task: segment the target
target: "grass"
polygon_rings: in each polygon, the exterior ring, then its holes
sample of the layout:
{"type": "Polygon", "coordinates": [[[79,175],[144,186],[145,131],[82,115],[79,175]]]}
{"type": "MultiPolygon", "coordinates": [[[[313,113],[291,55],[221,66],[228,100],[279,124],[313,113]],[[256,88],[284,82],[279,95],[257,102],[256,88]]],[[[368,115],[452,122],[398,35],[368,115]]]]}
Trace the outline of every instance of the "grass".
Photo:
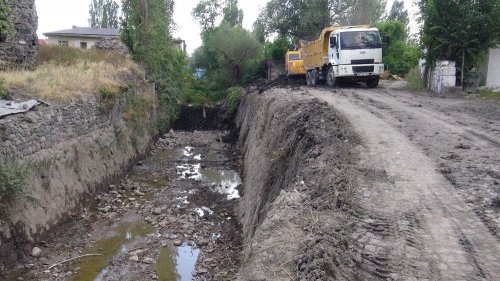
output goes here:
{"type": "Polygon", "coordinates": [[[420,75],[420,70],[418,66],[417,66],[412,69],[408,73],[405,78],[407,82],[407,84],[405,88],[408,90],[417,91],[421,91],[425,89],[425,85],[423,80],[420,75]]]}
{"type": "Polygon", "coordinates": [[[3,99],[7,97],[8,93],[7,89],[5,87],[5,80],[0,78],[0,99],[3,99]]]}
{"type": "Polygon", "coordinates": [[[489,89],[481,89],[483,90],[479,90],[475,93],[481,98],[488,99],[500,99],[500,91],[493,91],[489,89]]]}
{"type": "Polygon", "coordinates": [[[40,48],[38,60],[38,67],[33,71],[9,71],[0,73],[0,79],[4,80],[7,91],[11,93],[24,92],[46,100],[66,102],[77,99],[84,99],[90,95],[96,95],[100,94],[99,90],[106,87],[117,88],[124,84],[124,80],[132,75],[136,77],[144,77],[145,73],[138,65],[131,60],[114,53],[95,50],[90,50],[84,51],[77,49],[55,46],[44,46],[40,48]]]}
{"type": "Polygon", "coordinates": [[[7,202],[13,199],[17,198],[21,198],[27,201],[31,202],[35,202],[36,200],[28,194],[27,189],[31,168],[30,163],[24,163],[20,161],[20,160],[13,156],[4,156],[0,155],[0,207],[4,206],[7,202]]]}

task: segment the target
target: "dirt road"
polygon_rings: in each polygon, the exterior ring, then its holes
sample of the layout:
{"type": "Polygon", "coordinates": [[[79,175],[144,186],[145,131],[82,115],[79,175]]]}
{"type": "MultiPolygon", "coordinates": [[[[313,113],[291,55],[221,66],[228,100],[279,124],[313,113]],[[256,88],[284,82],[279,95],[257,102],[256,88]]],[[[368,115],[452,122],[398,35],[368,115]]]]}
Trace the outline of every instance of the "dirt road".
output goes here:
{"type": "Polygon", "coordinates": [[[356,273],[359,279],[367,280],[391,278],[397,280],[429,279],[434,280],[500,280],[500,199],[500,103],[492,101],[477,101],[441,99],[405,92],[386,84],[377,89],[349,88],[338,89],[334,92],[326,88],[306,89],[309,94],[328,103],[347,118],[361,137],[363,145],[359,146],[359,175],[361,215],[360,226],[353,236],[357,243],[356,273]]]}

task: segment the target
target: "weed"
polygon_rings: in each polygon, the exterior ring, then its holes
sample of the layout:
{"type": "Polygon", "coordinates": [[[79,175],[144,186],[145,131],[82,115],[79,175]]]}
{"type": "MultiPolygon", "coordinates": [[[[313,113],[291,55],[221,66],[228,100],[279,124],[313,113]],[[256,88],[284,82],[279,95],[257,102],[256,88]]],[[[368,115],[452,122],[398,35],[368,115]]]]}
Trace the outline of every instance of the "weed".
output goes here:
{"type": "Polygon", "coordinates": [[[241,94],[243,90],[243,88],[239,87],[233,87],[228,90],[228,100],[230,105],[230,109],[232,112],[236,112],[238,110],[240,99],[241,94]]]}
{"type": "Polygon", "coordinates": [[[7,156],[0,156],[0,207],[3,207],[5,204],[14,199],[20,198],[33,203],[37,200],[31,196],[27,191],[28,182],[30,175],[30,163],[22,162],[14,156],[9,155],[7,156]]]}
{"type": "Polygon", "coordinates": [[[119,97],[120,93],[118,87],[104,86],[99,89],[100,97],[100,102],[98,107],[101,112],[109,112],[112,110],[116,103],[119,97]]]}
{"type": "Polygon", "coordinates": [[[420,71],[418,66],[410,70],[406,77],[407,84],[406,87],[407,90],[420,91],[424,90],[425,88],[424,82],[421,76],[420,75],[420,71]]]}
{"type": "Polygon", "coordinates": [[[0,99],[5,99],[7,97],[8,93],[6,88],[5,87],[5,80],[0,78],[0,99]]]}

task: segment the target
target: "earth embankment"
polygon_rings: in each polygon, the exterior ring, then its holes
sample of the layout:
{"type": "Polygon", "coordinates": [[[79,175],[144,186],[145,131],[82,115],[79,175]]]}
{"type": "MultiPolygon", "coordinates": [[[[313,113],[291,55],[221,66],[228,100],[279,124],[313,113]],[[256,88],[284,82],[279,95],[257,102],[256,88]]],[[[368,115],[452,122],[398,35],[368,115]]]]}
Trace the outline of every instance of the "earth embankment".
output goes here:
{"type": "Polygon", "coordinates": [[[291,89],[275,88],[265,91],[250,88],[243,98],[238,112],[237,123],[240,128],[240,143],[244,164],[243,174],[244,178],[243,196],[239,210],[243,231],[244,244],[243,265],[238,280],[288,280],[293,279],[316,280],[328,280],[335,277],[349,278],[352,274],[349,268],[351,251],[348,246],[354,222],[356,183],[352,179],[351,168],[356,158],[353,149],[358,143],[358,138],[345,119],[325,103],[307,95],[302,89],[291,93],[291,89]]]}

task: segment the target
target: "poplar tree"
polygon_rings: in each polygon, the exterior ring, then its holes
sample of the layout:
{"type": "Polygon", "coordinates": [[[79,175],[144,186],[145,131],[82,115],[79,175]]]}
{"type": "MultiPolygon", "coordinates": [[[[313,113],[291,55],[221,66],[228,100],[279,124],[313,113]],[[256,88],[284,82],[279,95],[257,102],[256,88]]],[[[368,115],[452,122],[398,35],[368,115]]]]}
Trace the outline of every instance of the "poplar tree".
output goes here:
{"type": "Polygon", "coordinates": [[[119,24],[118,17],[119,5],[113,0],[92,0],[89,9],[89,26],[93,28],[118,28],[119,24]]]}

